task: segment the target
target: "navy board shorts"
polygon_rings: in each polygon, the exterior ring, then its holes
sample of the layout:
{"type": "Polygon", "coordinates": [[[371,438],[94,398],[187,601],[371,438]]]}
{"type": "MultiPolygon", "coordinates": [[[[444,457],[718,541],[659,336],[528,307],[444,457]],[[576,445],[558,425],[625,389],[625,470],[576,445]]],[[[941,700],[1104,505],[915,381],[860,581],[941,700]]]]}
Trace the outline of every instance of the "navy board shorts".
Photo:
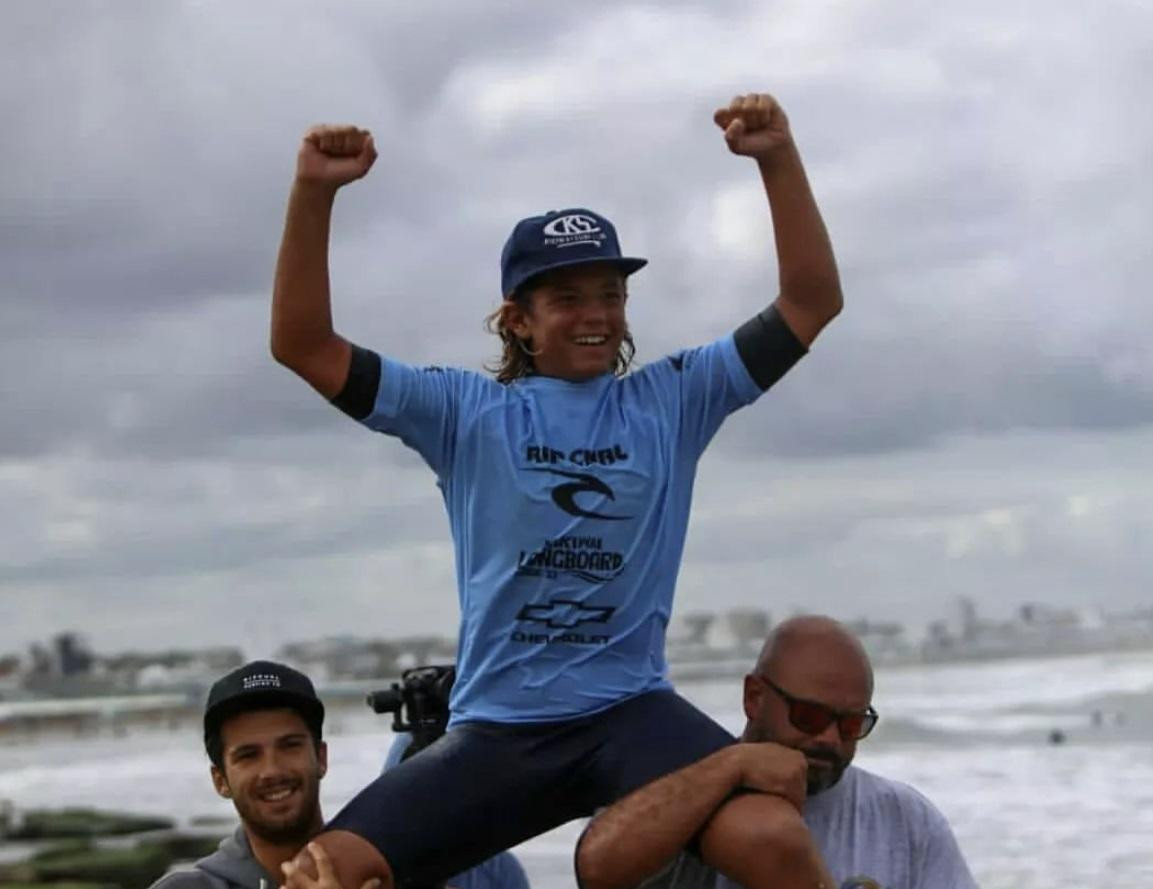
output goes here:
{"type": "Polygon", "coordinates": [[[692,763],[733,742],[733,736],[670,689],[641,694],[591,715],[561,721],[523,724],[467,723],[457,726],[420,753],[382,774],[358,795],[327,825],[327,829],[349,831],[367,839],[386,857],[398,885],[435,884],[521,842],[571,820],[586,816],[653,780],[692,763]]]}

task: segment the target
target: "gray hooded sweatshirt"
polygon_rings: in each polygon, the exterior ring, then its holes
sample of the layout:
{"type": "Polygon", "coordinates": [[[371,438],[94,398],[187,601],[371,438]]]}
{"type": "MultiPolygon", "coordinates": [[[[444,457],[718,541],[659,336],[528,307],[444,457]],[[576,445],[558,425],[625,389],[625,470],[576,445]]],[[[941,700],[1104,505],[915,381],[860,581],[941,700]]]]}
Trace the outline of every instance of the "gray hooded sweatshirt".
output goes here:
{"type": "Polygon", "coordinates": [[[247,836],[242,826],[238,826],[231,837],[222,840],[216,853],[195,862],[191,869],[170,872],[154,883],[151,889],[276,889],[282,881],[267,872],[254,856],[247,836]]]}

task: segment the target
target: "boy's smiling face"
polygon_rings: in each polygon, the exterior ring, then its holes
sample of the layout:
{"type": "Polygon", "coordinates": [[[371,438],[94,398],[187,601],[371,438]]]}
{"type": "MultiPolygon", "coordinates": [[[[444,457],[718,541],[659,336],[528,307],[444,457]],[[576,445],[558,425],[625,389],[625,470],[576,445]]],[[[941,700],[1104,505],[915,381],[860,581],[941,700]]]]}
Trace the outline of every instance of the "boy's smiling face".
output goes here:
{"type": "Polygon", "coordinates": [[[591,379],[612,371],[627,329],[625,310],[627,292],[624,277],[612,262],[598,262],[554,270],[542,275],[528,286],[527,306],[518,300],[510,301],[506,314],[506,324],[531,352],[537,373],[575,382],[591,379]]]}

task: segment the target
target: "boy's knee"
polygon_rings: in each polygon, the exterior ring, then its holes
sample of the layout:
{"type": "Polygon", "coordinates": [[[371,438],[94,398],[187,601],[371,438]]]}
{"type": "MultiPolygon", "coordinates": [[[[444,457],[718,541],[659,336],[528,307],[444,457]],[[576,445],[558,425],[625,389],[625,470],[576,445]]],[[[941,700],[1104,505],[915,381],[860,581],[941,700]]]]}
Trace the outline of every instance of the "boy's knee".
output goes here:
{"type": "MultiPolygon", "coordinates": [[[[370,880],[380,880],[380,889],[393,889],[393,877],[391,869],[385,858],[373,844],[357,834],[342,830],[325,831],[310,842],[320,846],[328,859],[342,889],[359,889],[370,880]]],[[[316,878],[316,866],[306,846],[293,861],[312,879],[316,878]]],[[[287,883],[288,889],[295,889],[290,879],[287,883]]]]}
{"type": "Polygon", "coordinates": [[[750,793],[734,797],[718,810],[706,827],[701,838],[701,854],[707,862],[725,873],[744,872],[746,867],[754,867],[759,871],[787,871],[806,866],[814,860],[815,848],[811,836],[798,811],[784,798],[764,793],[750,793]]]}

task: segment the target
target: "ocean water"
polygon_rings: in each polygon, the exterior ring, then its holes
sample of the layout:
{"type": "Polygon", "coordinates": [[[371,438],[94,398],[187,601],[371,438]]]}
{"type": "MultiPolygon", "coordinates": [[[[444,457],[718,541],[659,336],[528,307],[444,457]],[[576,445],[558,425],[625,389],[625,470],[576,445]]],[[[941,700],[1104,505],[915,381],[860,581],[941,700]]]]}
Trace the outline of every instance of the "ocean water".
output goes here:
{"type": "MultiPolygon", "coordinates": [[[[860,745],[856,763],[881,774],[909,782],[931,798],[948,817],[980,885],[986,889],[1049,889],[1060,886],[1128,889],[1153,885],[1153,652],[879,669],[875,703],[883,718],[872,736],[860,745]],[[1055,729],[1064,735],[1062,744],[1050,742],[1055,729]]],[[[142,731],[122,737],[45,737],[34,743],[0,745],[0,797],[20,806],[92,805],[166,814],[183,821],[202,816],[231,817],[231,806],[213,793],[195,723],[177,731],[142,731]]],[[[377,772],[392,737],[385,720],[365,710],[337,709],[329,720],[330,771],[322,786],[325,812],[333,813],[377,772]]],[[[516,849],[537,889],[566,889],[573,886],[570,855],[581,825],[572,823],[516,849]]],[[[680,685],[680,691],[735,732],[741,728],[739,677],[680,685]]]]}

